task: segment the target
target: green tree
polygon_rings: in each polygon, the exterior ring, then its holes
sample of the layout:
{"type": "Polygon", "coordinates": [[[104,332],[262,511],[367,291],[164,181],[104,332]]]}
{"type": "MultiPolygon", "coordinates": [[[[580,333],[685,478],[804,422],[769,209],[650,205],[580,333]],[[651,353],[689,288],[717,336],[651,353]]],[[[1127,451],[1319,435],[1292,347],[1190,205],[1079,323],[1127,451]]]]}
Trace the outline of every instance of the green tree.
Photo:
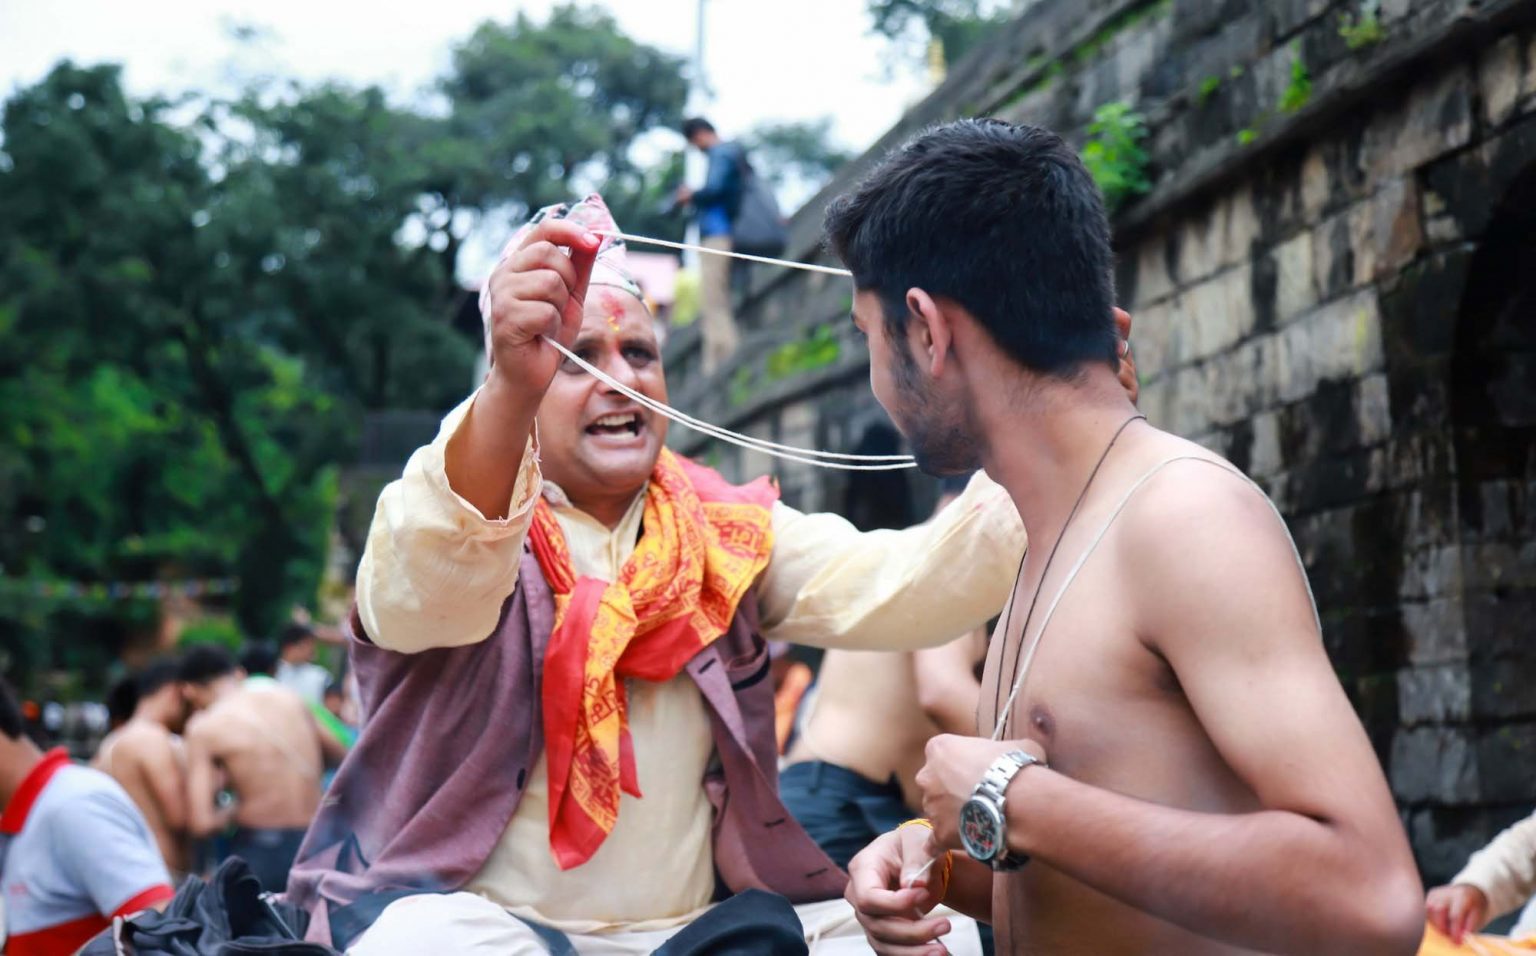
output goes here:
{"type": "MultiPolygon", "coordinates": [[[[334,398],[306,383],[304,359],[283,353],[251,319],[249,277],[255,252],[229,240],[239,229],[225,214],[226,183],[207,174],[198,137],[166,120],[172,104],[156,99],[134,103],[123,96],[116,67],[79,68],[66,63],[4,105],[0,189],[0,412],[3,524],[25,530],[0,536],[0,562],[8,577],[35,580],[144,580],[163,574],[240,575],[242,620],[258,628],[281,612],[265,599],[302,597],[305,581],[312,590],[324,551],[335,480],[333,462],[346,432],[334,398]]],[[[18,608],[7,598],[7,649],[41,663],[37,609],[18,608]]],[[[81,634],[43,633],[52,645],[116,633],[104,623],[127,616],[109,607],[83,621],[81,634]]]]}
{"type": "MultiPolygon", "coordinates": [[[[654,129],[679,127],[687,92],[682,58],[627,38],[607,12],[562,4],[541,24],[521,13],[509,24],[486,22],[452,52],[451,68],[439,85],[448,102],[447,135],[438,139],[430,154],[439,175],[429,196],[428,220],[440,233],[444,262],[454,263],[462,233],[454,225],[491,216],[492,223],[519,223],[532,210],[599,187],[612,205],[637,212],[650,208],[650,220],[681,176],[666,179],[667,169],[639,170],[630,155],[637,140],[654,129]]],[[[660,219],[658,232],[681,235],[682,221],[660,219]]]]}

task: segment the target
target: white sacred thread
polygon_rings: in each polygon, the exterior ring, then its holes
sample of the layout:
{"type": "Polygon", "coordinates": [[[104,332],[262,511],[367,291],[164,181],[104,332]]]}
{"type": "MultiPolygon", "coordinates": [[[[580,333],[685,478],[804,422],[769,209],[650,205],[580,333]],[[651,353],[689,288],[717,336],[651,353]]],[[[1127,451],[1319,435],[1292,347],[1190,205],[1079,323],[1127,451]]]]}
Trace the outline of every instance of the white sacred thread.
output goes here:
{"type": "Polygon", "coordinates": [[[873,471],[896,470],[917,467],[911,455],[859,455],[835,453],[784,445],[734,432],[689,416],[665,404],[650,398],[626,386],[576,355],[552,338],[545,336],[545,341],[579,367],[606,385],[647,408],[682,425],[723,441],[772,456],[824,468],[854,471],[873,471]],[[868,462],[863,464],[852,464],[847,462],[868,462]]]}
{"type": "Polygon", "coordinates": [[[605,237],[622,239],[628,242],[661,246],[681,250],[688,250],[711,255],[723,256],[742,260],[846,277],[853,276],[849,270],[833,267],[735,252],[726,250],[639,236],[616,231],[593,229],[592,234],[605,237]]]}

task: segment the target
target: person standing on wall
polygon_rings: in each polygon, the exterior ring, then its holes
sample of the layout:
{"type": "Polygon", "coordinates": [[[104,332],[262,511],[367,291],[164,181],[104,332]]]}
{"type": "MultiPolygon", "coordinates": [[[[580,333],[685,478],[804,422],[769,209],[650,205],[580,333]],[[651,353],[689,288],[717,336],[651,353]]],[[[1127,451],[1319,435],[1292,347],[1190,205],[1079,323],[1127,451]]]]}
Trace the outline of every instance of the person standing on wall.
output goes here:
{"type": "MultiPolygon", "coordinates": [[[[740,144],[724,140],[708,120],[696,116],[686,121],[681,131],[689,144],[704,153],[709,159],[704,185],[699,190],[683,184],[677,191],[678,204],[692,205],[704,248],[772,256],[782,253],[785,242],[785,225],[769,189],[754,172],[740,144]]],[[[705,255],[700,260],[701,312],[705,374],[712,374],[730,358],[740,341],[731,302],[732,260],[725,256],[705,255]]]]}

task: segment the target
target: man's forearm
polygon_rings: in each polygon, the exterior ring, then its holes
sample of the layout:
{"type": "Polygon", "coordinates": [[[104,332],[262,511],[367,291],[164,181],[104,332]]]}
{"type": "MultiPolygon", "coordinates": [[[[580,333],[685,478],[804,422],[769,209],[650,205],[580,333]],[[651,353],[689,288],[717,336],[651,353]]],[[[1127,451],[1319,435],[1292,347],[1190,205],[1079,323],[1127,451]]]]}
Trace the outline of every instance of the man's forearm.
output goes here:
{"type": "Polygon", "coordinates": [[[1409,897],[1389,869],[1385,878],[1365,841],[1356,840],[1331,825],[1294,812],[1269,811],[1227,815],[1177,810],[1086,785],[1041,766],[1020,771],[1007,793],[1009,847],[1127,904],[1201,935],[1272,953],[1413,953],[1418,940],[1404,938],[1401,901],[1409,897]]]}
{"type": "Polygon", "coordinates": [[[541,395],[507,382],[503,376],[492,372],[447,446],[443,460],[450,487],[489,520],[506,517],[538,408],[541,395]]]}

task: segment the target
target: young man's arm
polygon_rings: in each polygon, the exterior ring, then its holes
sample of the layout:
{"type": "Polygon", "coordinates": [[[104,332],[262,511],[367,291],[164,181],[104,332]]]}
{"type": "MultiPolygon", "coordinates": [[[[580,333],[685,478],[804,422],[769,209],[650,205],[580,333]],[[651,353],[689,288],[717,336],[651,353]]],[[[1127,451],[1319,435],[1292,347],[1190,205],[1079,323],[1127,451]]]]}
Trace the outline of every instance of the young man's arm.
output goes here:
{"type": "Polygon", "coordinates": [[[186,785],[186,771],[183,760],[171,738],[167,736],[148,740],[140,752],[140,770],[160,811],[160,817],[167,829],[177,834],[186,833],[188,824],[186,785]]]}
{"type": "Polygon", "coordinates": [[[234,818],[234,806],[219,808],[216,800],[225,775],[216,760],[217,743],[214,729],[208,725],[206,717],[197,717],[189,724],[186,737],[187,765],[188,832],[195,838],[203,838],[218,833],[227,827],[234,818]]]}
{"type": "MultiPolygon", "coordinates": [[[[1270,953],[1414,953],[1424,926],[1420,885],[1391,797],[1373,751],[1326,658],[1302,577],[1282,525],[1261,497],[1235,477],[1206,464],[1182,463],[1161,474],[1125,515],[1113,555],[1145,644],[1169,663],[1202,726],[1228,766],[1254,792],[1262,810],[1239,814],[1199,813],[1158,805],[1085,784],[1040,766],[1018,772],[1007,793],[1010,846],[1124,903],[1205,936],[1270,953]]],[[[958,809],[1003,744],[944,736],[929,744],[929,763],[920,774],[927,810],[946,845],[955,846],[958,809]]]]}
{"type": "Polygon", "coordinates": [[[913,652],[913,665],[919,706],[941,731],[952,734],[973,735],[977,732],[976,712],[981,686],[975,672],[979,650],[984,657],[987,640],[984,633],[971,632],[940,647],[913,652]]]}

